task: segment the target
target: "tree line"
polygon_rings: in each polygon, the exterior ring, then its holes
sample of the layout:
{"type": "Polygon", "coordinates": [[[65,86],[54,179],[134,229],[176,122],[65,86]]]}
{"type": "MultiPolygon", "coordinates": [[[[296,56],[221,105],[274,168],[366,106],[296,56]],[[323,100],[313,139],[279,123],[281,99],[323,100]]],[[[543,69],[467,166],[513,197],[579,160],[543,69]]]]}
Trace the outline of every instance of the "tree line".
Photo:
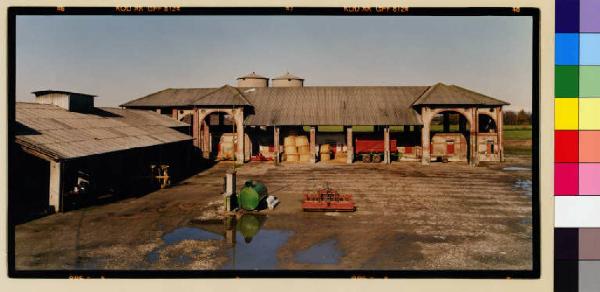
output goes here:
{"type": "Polygon", "coordinates": [[[503,112],[503,121],[505,125],[531,125],[532,123],[532,114],[531,112],[527,112],[522,109],[523,110],[521,110],[517,112],[508,110],[503,112]]]}

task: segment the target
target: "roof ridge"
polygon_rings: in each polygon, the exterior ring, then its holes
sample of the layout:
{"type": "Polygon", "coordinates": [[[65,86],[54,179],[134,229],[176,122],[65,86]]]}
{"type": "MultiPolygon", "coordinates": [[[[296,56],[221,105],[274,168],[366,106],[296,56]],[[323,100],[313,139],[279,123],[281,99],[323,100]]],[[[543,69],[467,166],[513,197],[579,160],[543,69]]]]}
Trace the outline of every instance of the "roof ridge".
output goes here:
{"type": "Polygon", "coordinates": [[[507,102],[493,97],[488,96],[479,92],[474,91],[454,84],[451,85],[451,87],[459,88],[459,89],[467,91],[474,94],[480,95],[498,102],[503,103],[507,105],[509,105],[511,104],[507,102]]]}

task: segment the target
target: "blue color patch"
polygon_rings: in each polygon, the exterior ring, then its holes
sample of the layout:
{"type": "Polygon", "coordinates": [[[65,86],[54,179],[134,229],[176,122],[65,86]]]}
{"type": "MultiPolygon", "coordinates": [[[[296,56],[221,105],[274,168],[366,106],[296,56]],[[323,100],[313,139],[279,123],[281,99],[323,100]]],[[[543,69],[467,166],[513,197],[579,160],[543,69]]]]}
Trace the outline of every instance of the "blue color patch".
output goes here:
{"type": "Polygon", "coordinates": [[[556,65],[579,65],[579,34],[575,33],[557,33],[555,36],[555,61],[556,65]]]}
{"type": "Polygon", "coordinates": [[[582,33],[580,36],[580,65],[600,65],[600,34],[592,33],[582,33]]]}

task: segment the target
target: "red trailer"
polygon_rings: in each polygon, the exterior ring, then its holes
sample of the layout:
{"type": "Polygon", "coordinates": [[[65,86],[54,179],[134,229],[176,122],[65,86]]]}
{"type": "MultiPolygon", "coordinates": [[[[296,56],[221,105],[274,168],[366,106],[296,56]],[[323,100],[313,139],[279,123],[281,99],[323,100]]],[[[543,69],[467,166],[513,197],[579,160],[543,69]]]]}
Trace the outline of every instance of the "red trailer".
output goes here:
{"type": "MultiPolygon", "coordinates": [[[[384,143],[384,139],[365,139],[357,138],[355,141],[355,154],[383,153],[385,148],[384,143]]],[[[390,153],[397,153],[396,139],[390,139],[390,153]]]]}

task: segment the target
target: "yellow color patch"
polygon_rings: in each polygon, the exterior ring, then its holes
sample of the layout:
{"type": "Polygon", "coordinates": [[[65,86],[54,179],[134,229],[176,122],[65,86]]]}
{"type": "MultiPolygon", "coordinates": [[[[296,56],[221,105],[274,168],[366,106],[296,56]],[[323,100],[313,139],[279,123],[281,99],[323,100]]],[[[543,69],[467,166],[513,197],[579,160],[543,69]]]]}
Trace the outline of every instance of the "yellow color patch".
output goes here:
{"type": "Polygon", "coordinates": [[[579,117],[578,116],[579,111],[578,108],[578,98],[555,98],[555,130],[577,130],[579,117]]]}
{"type": "Polygon", "coordinates": [[[579,128],[583,130],[600,130],[600,98],[581,98],[579,104],[580,126],[579,128]]]}

